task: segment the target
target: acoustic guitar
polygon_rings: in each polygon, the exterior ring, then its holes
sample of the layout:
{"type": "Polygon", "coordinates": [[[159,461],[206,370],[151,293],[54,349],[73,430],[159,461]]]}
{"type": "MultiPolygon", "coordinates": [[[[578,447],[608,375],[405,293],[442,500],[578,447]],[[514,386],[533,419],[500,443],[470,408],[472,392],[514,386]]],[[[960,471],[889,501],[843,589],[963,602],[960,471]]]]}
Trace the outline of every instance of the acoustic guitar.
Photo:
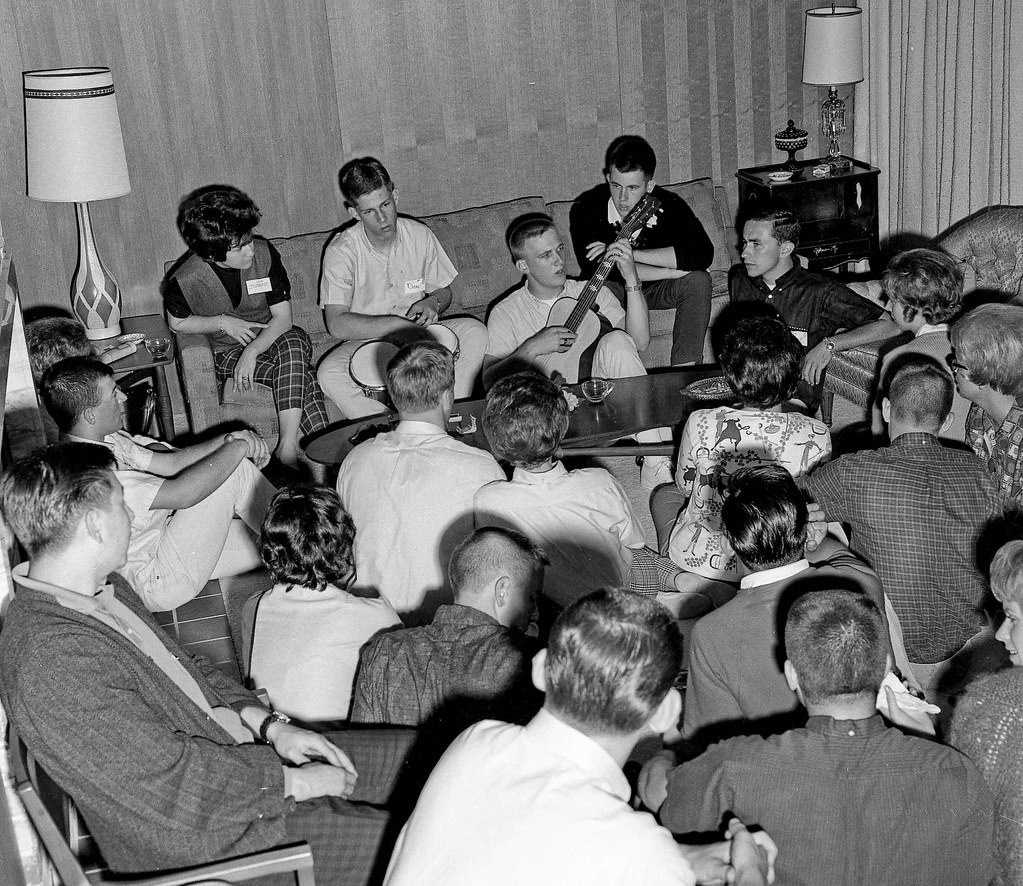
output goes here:
{"type": "MultiPolygon", "coordinates": [[[[577,298],[562,297],[551,306],[546,326],[564,326],[575,332],[577,337],[570,349],[564,352],[547,354],[536,358],[536,363],[551,378],[557,373],[569,383],[575,383],[591,374],[593,355],[600,338],[612,330],[606,320],[593,310],[598,295],[615,263],[614,257],[605,256],[577,298]]],[[[659,200],[651,194],[646,194],[627,216],[616,239],[631,239],[660,208],[659,200]]]]}

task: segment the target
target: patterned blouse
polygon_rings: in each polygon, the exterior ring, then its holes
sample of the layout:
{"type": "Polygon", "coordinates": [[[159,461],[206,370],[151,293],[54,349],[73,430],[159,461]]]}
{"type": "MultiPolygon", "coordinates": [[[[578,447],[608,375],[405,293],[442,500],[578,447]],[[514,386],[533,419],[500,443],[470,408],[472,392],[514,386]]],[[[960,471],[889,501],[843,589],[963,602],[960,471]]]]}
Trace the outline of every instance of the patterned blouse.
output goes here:
{"type": "Polygon", "coordinates": [[[1020,450],[1023,439],[1023,407],[1018,399],[1011,408],[1000,426],[996,427],[980,406],[973,405],[968,413],[966,425],[966,442],[984,463],[998,484],[1000,496],[1007,502],[1023,503],[1023,463],[1020,459],[1020,450]]]}
{"type": "Polygon", "coordinates": [[[734,554],[722,552],[721,508],[730,475],[741,467],[764,463],[778,463],[798,478],[829,458],[831,451],[830,432],[825,424],[799,413],[723,407],[692,412],[683,432],[675,481],[689,501],[678,518],[670,536],[668,554],[681,569],[708,577],[728,581],[738,581],[737,563],[734,554]]]}

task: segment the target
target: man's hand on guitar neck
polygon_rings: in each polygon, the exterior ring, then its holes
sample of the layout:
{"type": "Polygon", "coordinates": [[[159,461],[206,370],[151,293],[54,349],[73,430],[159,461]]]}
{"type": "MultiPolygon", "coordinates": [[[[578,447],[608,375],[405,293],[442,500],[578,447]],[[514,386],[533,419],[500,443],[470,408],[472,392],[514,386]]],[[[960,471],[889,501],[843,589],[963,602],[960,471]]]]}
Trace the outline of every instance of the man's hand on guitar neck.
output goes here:
{"type": "Polygon", "coordinates": [[[606,251],[605,256],[613,258],[621,274],[627,288],[641,285],[635,261],[631,241],[620,239],[611,244],[606,251]]]}
{"type": "Polygon", "coordinates": [[[635,286],[640,285],[640,279],[631,241],[620,239],[607,246],[603,242],[595,241],[587,246],[587,259],[591,261],[603,256],[613,258],[621,274],[626,286],[635,286]]]}
{"type": "MultiPolygon", "coordinates": [[[[687,276],[690,271],[680,270],[675,267],[676,258],[673,247],[665,247],[653,249],[633,249],[633,257],[639,282],[653,282],[666,279],[675,279],[687,276]]],[[[595,241],[587,246],[586,256],[588,261],[594,261],[600,259],[604,254],[608,245],[599,241],[595,241]]]]}
{"type": "Polygon", "coordinates": [[[550,326],[542,329],[524,341],[517,350],[518,354],[525,358],[532,358],[554,353],[564,353],[571,349],[578,335],[566,326],[550,326]]]}

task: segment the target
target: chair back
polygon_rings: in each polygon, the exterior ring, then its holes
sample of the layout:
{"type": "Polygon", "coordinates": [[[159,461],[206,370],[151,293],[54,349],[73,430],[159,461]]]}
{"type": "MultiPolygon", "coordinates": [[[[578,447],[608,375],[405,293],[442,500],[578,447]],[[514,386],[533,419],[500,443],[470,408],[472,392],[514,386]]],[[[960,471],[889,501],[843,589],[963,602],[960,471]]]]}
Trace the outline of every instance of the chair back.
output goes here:
{"type": "Polygon", "coordinates": [[[40,839],[64,886],[90,886],[90,882],[78,859],[37,792],[33,777],[41,771],[12,724],[9,731],[9,742],[15,787],[30,819],[40,839]]]}
{"type": "Polygon", "coordinates": [[[109,878],[103,868],[87,874],[76,851],[80,847],[90,847],[98,860],[98,851],[83,825],[73,802],[41,768],[11,723],[9,730],[9,744],[14,782],[27,814],[64,886],[102,886],[106,884],[124,886],[208,886],[212,884],[235,883],[279,873],[293,873],[297,886],[315,886],[312,852],[307,843],[298,843],[169,873],[131,878],[120,876],[109,878]],[[57,802],[57,818],[74,826],[71,835],[61,829],[39,792],[45,784],[48,793],[52,792],[51,803],[57,802]]]}

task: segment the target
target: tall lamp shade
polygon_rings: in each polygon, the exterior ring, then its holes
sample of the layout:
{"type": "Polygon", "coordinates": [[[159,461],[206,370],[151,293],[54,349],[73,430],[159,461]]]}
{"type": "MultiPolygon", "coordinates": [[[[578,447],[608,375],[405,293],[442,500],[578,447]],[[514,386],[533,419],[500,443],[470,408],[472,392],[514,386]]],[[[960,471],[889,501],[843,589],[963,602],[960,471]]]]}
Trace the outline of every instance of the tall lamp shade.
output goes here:
{"type": "Polygon", "coordinates": [[[807,10],[805,21],[802,81],[807,85],[829,86],[829,96],[821,105],[821,133],[830,140],[829,155],[837,159],[841,153],[837,138],[846,131],[844,102],[838,98],[837,85],[856,83],[864,80],[862,54],[862,11],[858,6],[832,6],[807,10]]]}
{"type": "Polygon", "coordinates": [[[88,202],[123,196],[131,190],[112,76],[108,68],[94,67],[23,72],[25,121],[27,196],[42,201],[75,203],[78,226],[78,263],[71,289],[72,309],[93,340],[120,334],[121,299],[118,285],[102,262],[95,244],[88,202]]]}

